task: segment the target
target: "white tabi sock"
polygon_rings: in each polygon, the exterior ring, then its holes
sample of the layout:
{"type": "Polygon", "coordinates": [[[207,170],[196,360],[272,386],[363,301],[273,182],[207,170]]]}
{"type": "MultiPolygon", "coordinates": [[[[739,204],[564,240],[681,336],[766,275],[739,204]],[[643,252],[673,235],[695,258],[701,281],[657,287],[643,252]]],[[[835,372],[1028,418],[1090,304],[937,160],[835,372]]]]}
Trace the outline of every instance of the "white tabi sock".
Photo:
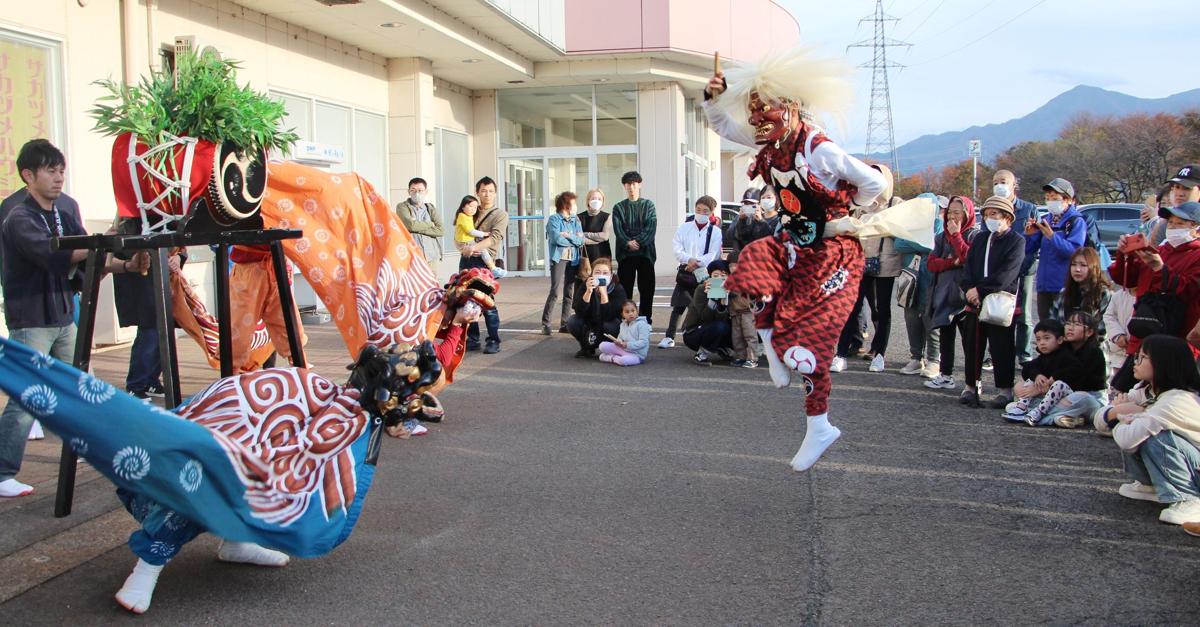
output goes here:
{"type": "Polygon", "coordinates": [[[791,461],[792,468],[798,472],[805,471],[814,465],[826,449],[834,443],[841,435],[840,430],[829,423],[827,413],[816,416],[808,416],[807,421],[807,431],[801,446],[791,461]]]}
{"type": "Polygon", "coordinates": [[[785,366],[771,343],[771,339],[773,334],[773,329],[758,329],[757,331],[762,341],[769,368],[770,375],[776,387],[781,388],[789,386],[791,381],[791,374],[789,369],[785,366]]]}
{"type": "Polygon", "coordinates": [[[115,596],[116,601],[124,608],[136,614],[143,614],[150,606],[153,593],[156,587],[158,577],[163,568],[163,565],[156,566],[139,559],[133,570],[115,596]]]}
{"type": "Polygon", "coordinates": [[[282,567],[288,565],[290,558],[285,553],[265,548],[254,543],[235,542],[223,540],[218,551],[218,557],[220,561],[240,563],[271,567],[282,567]]]}

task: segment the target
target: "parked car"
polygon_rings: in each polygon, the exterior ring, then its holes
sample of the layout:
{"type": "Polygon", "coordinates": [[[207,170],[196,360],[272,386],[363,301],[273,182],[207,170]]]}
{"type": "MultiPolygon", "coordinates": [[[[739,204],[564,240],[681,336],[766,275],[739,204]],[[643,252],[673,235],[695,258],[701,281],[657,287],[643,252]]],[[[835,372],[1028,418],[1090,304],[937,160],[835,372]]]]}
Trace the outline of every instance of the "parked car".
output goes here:
{"type": "Polygon", "coordinates": [[[1141,204],[1129,203],[1098,203],[1079,206],[1080,212],[1089,217],[1096,223],[1102,243],[1112,252],[1116,251],[1118,239],[1123,235],[1132,233],[1141,222],[1140,217],[1141,204]]]}

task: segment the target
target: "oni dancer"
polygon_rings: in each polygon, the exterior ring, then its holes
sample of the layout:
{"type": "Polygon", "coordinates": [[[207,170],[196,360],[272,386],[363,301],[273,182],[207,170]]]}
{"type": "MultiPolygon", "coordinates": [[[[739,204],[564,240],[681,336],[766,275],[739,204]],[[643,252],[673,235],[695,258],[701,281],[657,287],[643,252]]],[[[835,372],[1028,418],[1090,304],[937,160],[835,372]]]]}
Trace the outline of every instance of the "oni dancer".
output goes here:
{"type": "Polygon", "coordinates": [[[767,303],[755,320],[768,357],[772,379],[779,388],[791,384],[791,370],[802,374],[806,393],[807,433],[791,464],[796,471],[808,470],[842,433],[828,421],[829,371],[839,333],[853,306],[864,267],[863,250],[852,229],[839,228],[853,206],[868,206],[889,185],[880,171],[847,154],[814,123],[814,112],[839,113],[850,100],[845,66],[838,61],[814,59],[805,50],[769,55],[756,64],[744,64],[725,73],[717,72],[706,86],[704,108],[717,133],[740,144],[761,146],[748,174],[751,179],[758,177],[778,190],[781,206],[781,226],[773,236],[755,240],[740,251],[737,268],[727,281],[727,289],[767,303]]]}

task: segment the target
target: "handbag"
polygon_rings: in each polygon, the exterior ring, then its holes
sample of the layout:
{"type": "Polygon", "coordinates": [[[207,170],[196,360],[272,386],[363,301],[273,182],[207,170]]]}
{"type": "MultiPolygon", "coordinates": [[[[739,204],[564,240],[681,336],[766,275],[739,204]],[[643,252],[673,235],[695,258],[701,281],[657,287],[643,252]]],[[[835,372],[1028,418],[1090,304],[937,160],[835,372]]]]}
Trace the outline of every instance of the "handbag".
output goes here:
{"type": "Polygon", "coordinates": [[[1165,334],[1181,336],[1185,324],[1184,315],[1187,309],[1177,296],[1179,277],[1170,275],[1161,290],[1144,294],[1136,301],[1133,313],[1127,325],[1128,333],[1135,338],[1143,338],[1156,334],[1165,334]]]}
{"type": "Polygon", "coordinates": [[[591,277],[592,269],[592,264],[586,253],[586,249],[582,255],[581,253],[576,273],[579,280],[584,281],[591,277]]]}
{"type": "Polygon", "coordinates": [[[913,261],[906,267],[901,270],[895,281],[896,302],[899,307],[907,309],[917,305],[918,295],[919,268],[921,260],[920,256],[914,256],[913,261]]]}
{"type": "MultiPolygon", "coordinates": [[[[680,264],[677,270],[676,281],[676,285],[685,289],[690,293],[694,291],[699,284],[699,281],[692,271],[687,270],[686,264],[680,264]]],[[[709,253],[712,235],[715,226],[709,226],[706,235],[704,249],[702,256],[709,253]]]]}
{"type": "Polygon", "coordinates": [[[979,321],[997,326],[1007,327],[1011,325],[1016,306],[1016,294],[1002,291],[989,294],[982,300],[979,316],[979,321]]]}

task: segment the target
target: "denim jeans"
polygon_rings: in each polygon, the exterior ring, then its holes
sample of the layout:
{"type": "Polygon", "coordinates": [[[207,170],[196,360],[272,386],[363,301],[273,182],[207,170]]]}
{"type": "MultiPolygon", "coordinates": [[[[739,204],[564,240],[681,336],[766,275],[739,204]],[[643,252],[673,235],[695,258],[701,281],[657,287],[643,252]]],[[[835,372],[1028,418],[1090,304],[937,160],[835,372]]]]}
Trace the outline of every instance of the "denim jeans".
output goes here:
{"type": "Polygon", "coordinates": [[[132,392],[145,391],[152,385],[160,384],[161,366],[157,329],[153,327],[139,327],[131,349],[128,373],[126,379],[126,389],[132,392]]]}
{"type": "Polygon", "coordinates": [[[691,349],[697,351],[702,348],[711,353],[723,348],[732,348],[732,328],[729,320],[713,320],[700,326],[685,332],[683,336],[684,343],[691,349]]]}
{"type": "Polygon", "coordinates": [[[1124,469],[1129,477],[1147,486],[1153,485],[1162,503],[1173,503],[1186,500],[1200,499],[1200,450],[1185,438],[1170,431],[1163,431],[1145,440],[1134,453],[1123,453],[1124,469]]]}
{"type": "MultiPolygon", "coordinates": [[[[29,432],[34,419],[31,415],[24,411],[19,404],[10,398],[0,416],[0,481],[15,478],[20,469],[29,432]]],[[[73,363],[76,337],[76,328],[74,324],[61,327],[26,328],[10,330],[9,338],[42,353],[47,354],[69,364],[73,363]]]]}
{"type": "MultiPolygon", "coordinates": [[[[1038,426],[1046,426],[1053,425],[1055,418],[1062,416],[1083,417],[1088,418],[1092,416],[1096,410],[1107,404],[1107,393],[1103,391],[1085,392],[1081,391],[1068,394],[1065,398],[1053,407],[1050,412],[1044,414],[1038,423],[1038,426]]],[[[1031,407],[1035,407],[1039,399],[1033,399],[1030,403],[1031,407]]]]}

